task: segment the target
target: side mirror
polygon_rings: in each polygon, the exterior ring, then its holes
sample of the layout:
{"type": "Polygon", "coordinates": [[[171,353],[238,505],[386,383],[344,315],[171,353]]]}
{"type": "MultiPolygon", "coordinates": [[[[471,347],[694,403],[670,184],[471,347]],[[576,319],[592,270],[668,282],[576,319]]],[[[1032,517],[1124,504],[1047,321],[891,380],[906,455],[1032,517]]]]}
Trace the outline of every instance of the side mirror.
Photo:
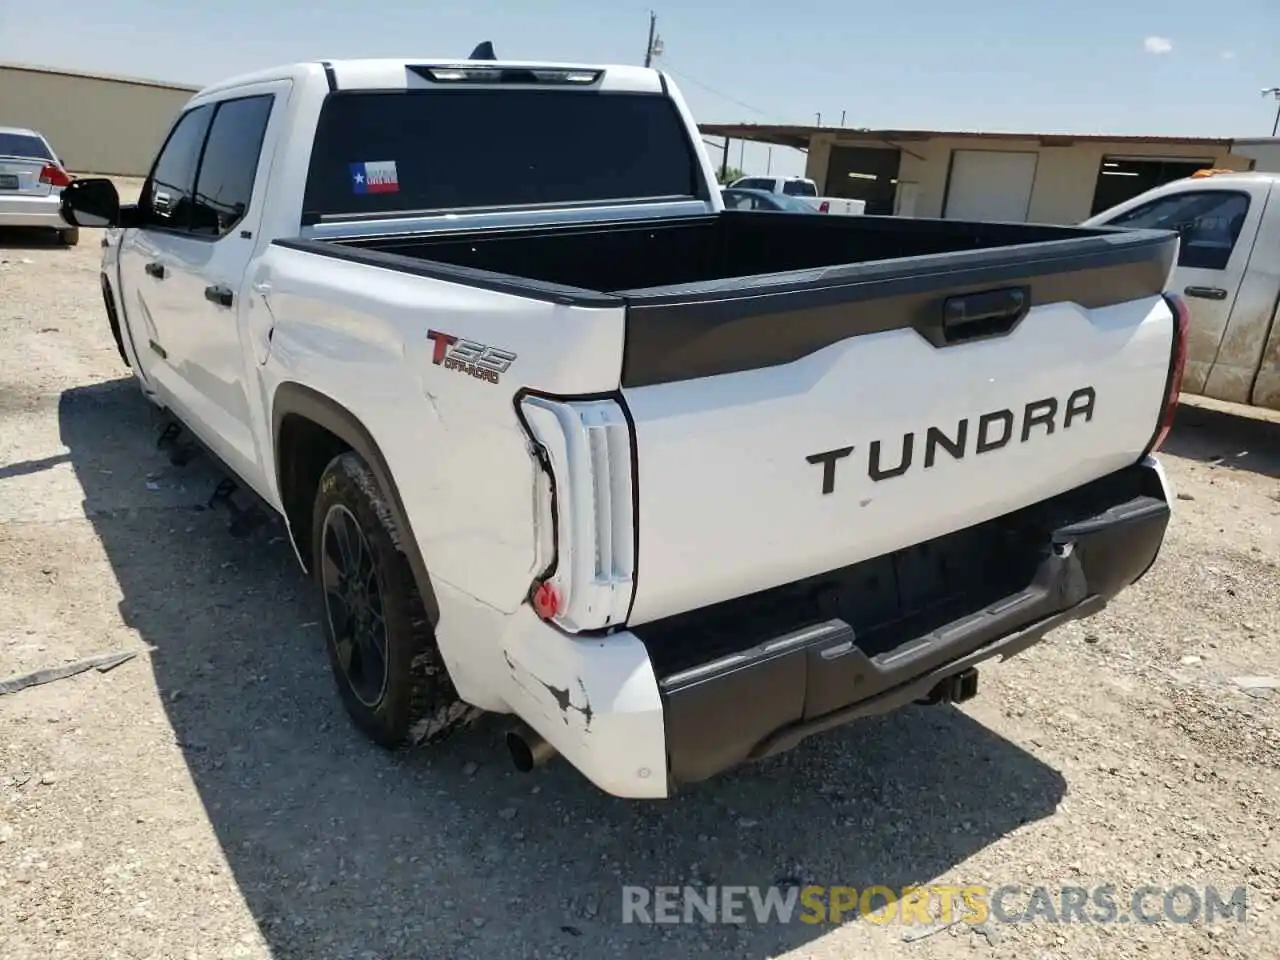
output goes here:
{"type": "Polygon", "coordinates": [[[61,214],[66,221],[74,226],[96,228],[118,226],[120,222],[120,202],[118,193],[113,183],[107,178],[75,179],[61,191],[61,214]]]}

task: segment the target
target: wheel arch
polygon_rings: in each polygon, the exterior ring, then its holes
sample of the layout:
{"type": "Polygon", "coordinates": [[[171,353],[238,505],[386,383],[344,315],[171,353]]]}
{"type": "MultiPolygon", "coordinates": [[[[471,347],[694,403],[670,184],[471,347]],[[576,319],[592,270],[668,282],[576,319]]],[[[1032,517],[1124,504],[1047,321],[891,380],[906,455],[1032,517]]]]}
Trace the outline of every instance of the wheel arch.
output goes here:
{"type": "Polygon", "coordinates": [[[400,550],[407,558],[428,618],[433,630],[439,621],[439,606],[433,586],[392,472],[376,441],[358,417],[328,396],[295,382],[285,382],[276,389],[272,404],[272,437],[274,466],[281,505],[295,550],[305,571],[311,572],[310,553],[311,511],[321,472],[332,457],[346,449],[356,453],[365,461],[388,500],[387,505],[397,529],[400,550]],[[304,441],[317,439],[317,429],[340,443],[341,447],[327,446],[323,443],[297,446],[304,441]],[[310,460],[296,458],[294,448],[311,450],[316,456],[310,460]],[[323,457],[318,470],[314,466],[323,457]]]}
{"type": "Polygon", "coordinates": [[[115,345],[122,360],[127,368],[132,367],[124,346],[115,294],[106,272],[101,272],[100,277],[103,298],[110,328],[115,345]]]}

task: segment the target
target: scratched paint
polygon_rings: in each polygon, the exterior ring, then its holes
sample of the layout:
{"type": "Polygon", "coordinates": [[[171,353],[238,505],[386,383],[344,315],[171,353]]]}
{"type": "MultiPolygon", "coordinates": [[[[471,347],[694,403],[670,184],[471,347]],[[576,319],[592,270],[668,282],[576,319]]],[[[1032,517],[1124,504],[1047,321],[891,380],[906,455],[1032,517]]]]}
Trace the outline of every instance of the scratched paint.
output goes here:
{"type": "Polygon", "coordinates": [[[589,732],[594,714],[582,677],[575,677],[573,683],[567,686],[561,687],[542,678],[514,662],[508,652],[504,650],[503,654],[511,674],[518,684],[540,702],[546,704],[546,699],[538,690],[545,691],[552,698],[560,717],[567,727],[571,724],[572,718],[575,714],[582,719],[582,732],[589,732]],[[574,687],[581,695],[582,704],[573,703],[574,687]]]}

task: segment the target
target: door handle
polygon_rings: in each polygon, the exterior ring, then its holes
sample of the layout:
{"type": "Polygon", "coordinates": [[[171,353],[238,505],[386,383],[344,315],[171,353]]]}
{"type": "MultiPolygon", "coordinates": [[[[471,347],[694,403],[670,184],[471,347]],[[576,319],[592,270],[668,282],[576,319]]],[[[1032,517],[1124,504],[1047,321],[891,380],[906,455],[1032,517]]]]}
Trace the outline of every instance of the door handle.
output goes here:
{"type": "Polygon", "coordinates": [[[1228,293],[1225,289],[1213,287],[1195,286],[1187,286],[1184,291],[1187,296],[1221,301],[1226,299],[1228,293]]]}
{"type": "Polygon", "coordinates": [[[219,285],[205,287],[204,295],[206,299],[218,305],[229,307],[233,305],[234,297],[233,292],[227,287],[219,285]]]}
{"type": "Polygon", "coordinates": [[[158,279],[163,279],[167,276],[165,266],[161,263],[152,261],[146,264],[144,269],[147,274],[158,279]]]}

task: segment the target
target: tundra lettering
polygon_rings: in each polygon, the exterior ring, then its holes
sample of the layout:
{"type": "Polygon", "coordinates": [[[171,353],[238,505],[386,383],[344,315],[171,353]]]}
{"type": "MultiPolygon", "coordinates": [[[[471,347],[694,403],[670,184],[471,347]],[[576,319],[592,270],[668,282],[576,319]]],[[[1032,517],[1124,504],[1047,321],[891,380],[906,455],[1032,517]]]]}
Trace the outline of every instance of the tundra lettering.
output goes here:
{"type": "MultiPolygon", "coordinates": [[[[1005,447],[1014,436],[1015,416],[1012,410],[1002,409],[981,415],[978,419],[976,453],[986,453],[1005,447]]],[[[935,465],[939,448],[943,449],[955,460],[965,457],[970,419],[959,420],[952,437],[935,425],[928,427],[925,434],[924,468],[929,469],[935,465]]],[[[867,473],[870,479],[875,482],[904,475],[913,464],[915,432],[908,432],[902,436],[900,454],[896,465],[885,467],[882,461],[882,442],[878,440],[870,443],[867,473]]],[[[1019,443],[1029,442],[1034,427],[1043,427],[1045,436],[1054,435],[1056,428],[1055,418],[1059,407],[1056,397],[1028,402],[1023,409],[1019,443]]],[[[1092,387],[1082,387],[1070,394],[1066,401],[1062,427],[1067,430],[1078,418],[1088,423],[1093,417],[1097,391],[1092,387]]],[[[823,467],[822,494],[827,495],[834,491],[837,462],[851,454],[856,447],[848,446],[806,456],[806,462],[823,467]]]]}

